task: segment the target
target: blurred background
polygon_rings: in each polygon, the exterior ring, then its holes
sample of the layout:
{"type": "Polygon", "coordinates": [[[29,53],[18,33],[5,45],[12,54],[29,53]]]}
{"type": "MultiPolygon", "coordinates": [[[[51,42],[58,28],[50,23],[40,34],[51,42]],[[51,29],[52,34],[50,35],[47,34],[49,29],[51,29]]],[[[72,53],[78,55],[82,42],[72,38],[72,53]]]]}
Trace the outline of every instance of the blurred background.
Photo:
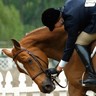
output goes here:
{"type": "Polygon", "coordinates": [[[41,15],[44,10],[48,8],[52,7],[56,8],[61,7],[64,5],[65,0],[0,0],[0,48],[6,47],[8,48],[12,47],[11,42],[11,40],[9,39],[15,38],[13,39],[19,40],[27,33],[39,27],[43,26],[41,20],[41,15]]]}

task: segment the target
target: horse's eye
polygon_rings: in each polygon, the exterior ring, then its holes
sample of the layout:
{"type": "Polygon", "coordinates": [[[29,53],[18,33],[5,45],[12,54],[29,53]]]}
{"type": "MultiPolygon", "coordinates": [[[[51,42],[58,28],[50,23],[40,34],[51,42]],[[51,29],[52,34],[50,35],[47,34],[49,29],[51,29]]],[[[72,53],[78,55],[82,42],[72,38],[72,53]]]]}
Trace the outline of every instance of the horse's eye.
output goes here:
{"type": "Polygon", "coordinates": [[[32,59],[30,59],[28,60],[29,64],[32,64],[32,59]]]}

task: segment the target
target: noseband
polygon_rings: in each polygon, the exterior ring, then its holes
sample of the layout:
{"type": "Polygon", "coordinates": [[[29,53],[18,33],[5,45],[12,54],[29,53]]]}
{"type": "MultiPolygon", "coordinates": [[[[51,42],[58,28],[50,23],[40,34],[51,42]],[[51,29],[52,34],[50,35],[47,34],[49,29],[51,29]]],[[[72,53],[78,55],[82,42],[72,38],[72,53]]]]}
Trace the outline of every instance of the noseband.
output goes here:
{"type": "MultiPolygon", "coordinates": [[[[42,65],[39,60],[41,60],[42,62],[47,65],[47,63],[45,61],[40,58],[38,56],[35,55],[34,54],[26,49],[22,48],[23,49],[17,52],[16,54],[14,55],[13,60],[16,64],[19,67],[17,63],[16,60],[15,60],[16,58],[19,54],[25,51],[34,59],[37,63],[38,64],[41,70],[41,72],[32,77],[32,80],[33,80],[38,77],[40,74],[45,73],[46,74],[45,70],[42,68],[42,65]],[[40,59],[38,60],[38,59],[40,59]]],[[[19,69],[21,69],[22,70],[20,67],[19,69]]],[[[24,72],[26,73],[23,69],[24,72]]]]}

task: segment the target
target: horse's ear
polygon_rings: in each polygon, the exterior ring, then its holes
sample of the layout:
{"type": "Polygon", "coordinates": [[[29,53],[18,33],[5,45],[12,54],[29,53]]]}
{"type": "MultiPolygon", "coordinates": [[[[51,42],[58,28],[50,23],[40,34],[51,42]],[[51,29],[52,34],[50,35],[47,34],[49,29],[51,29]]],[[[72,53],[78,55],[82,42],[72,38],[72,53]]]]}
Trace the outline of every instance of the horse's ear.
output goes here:
{"type": "Polygon", "coordinates": [[[3,52],[8,56],[11,58],[13,58],[13,55],[11,51],[6,49],[2,49],[2,53],[3,52]]]}
{"type": "Polygon", "coordinates": [[[20,48],[21,50],[21,47],[19,43],[19,42],[14,39],[11,39],[13,43],[15,48],[19,50],[20,48]]]}

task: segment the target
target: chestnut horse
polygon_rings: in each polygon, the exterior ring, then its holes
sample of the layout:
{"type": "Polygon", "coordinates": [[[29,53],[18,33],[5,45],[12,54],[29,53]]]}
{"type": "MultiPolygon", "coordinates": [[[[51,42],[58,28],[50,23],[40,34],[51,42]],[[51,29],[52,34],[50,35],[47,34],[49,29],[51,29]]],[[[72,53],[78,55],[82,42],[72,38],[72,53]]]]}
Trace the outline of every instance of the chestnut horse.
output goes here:
{"type": "MultiPolygon", "coordinates": [[[[45,93],[49,93],[53,91],[55,88],[55,86],[52,80],[48,77],[46,72],[45,71],[48,67],[48,58],[51,58],[60,61],[61,57],[62,59],[63,50],[67,38],[67,34],[64,28],[64,26],[60,27],[62,28],[53,29],[55,30],[52,32],[49,31],[48,28],[44,27],[38,28],[29,33],[19,42],[15,41],[17,40],[12,39],[14,47],[13,47],[11,51],[7,50],[8,49],[3,49],[3,52],[8,56],[12,58],[15,62],[19,71],[24,73],[30,76],[35,82],[38,86],[41,92],[45,93]]],[[[69,62],[64,68],[65,74],[68,81],[68,90],[69,96],[86,96],[86,92],[89,90],[96,92],[96,87],[92,86],[88,87],[82,86],[83,85],[79,82],[82,78],[82,74],[85,72],[85,68],[82,63],[82,62],[79,57],[75,50],[74,50],[73,54],[69,62]]],[[[95,69],[96,67],[96,55],[94,55],[94,57],[92,59],[94,66],[95,69]]],[[[92,45],[91,49],[92,49],[96,46],[96,42],[95,41],[92,45]]],[[[86,78],[86,75],[85,76],[86,78]]]]}

